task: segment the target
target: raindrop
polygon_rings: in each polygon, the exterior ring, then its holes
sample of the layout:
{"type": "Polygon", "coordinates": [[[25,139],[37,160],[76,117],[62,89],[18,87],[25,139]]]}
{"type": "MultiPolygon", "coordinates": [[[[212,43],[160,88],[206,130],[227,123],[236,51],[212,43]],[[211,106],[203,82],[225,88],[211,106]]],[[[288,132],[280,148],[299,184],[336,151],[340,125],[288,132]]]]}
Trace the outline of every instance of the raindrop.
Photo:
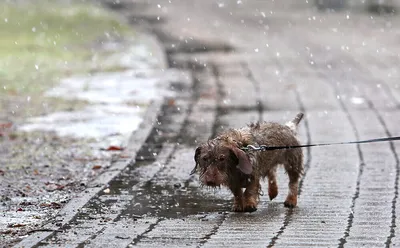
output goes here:
{"type": "Polygon", "coordinates": [[[237,2],[238,6],[240,4],[242,4],[242,2],[243,1],[239,0],[237,2]]]}
{"type": "Polygon", "coordinates": [[[225,4],[223,3],[218,3],[218,7],[221,8],[225,7],[225,4]]]}
{"type": "Polygon", "coordinates": [[[159,4],[156,6],[159,8],[161,8],[161,5],[159,4]]]}
{"type": "Polygon", "coordinates": [[[350,16],[348,15],[346,15],[346,19],[350,19],[350,16]]]}
{"type": "Polygon", "coordinates": [[[377,84],[377,86],[376,84],[377,88],[381,88],[381,84],[377,84]]]}
{"type": "Polygon", "coordinates": [[[32,32],[36,32],[36,27],[32,27],[32,32]]]}
{"type": "Polygon", "coordinates": [[[39,66],[35,64],[35,67],[37,71],[39,68],[39,66]]]}
{"type": "Polygon", "coordinates": [[[160,20],[160,16],[157,16],[157,20],[160,20]]]}
{"type": "Polygon", "coordinates": [[[280,57],[280,53],[278,51],[276,54],[277,57],[280,57]]]}
{"type": "Polygon", "coordinates": [[[253,50],[256,52],[259,52],[259,49],[257,48],[253,50]]]}
{"type": "Polygon", "coordinates": [[[337,99],[341,99],[340,95],[337,95],[336,97],[337,99]]]}
{"type": "Polygon", "coordinates": [[[28,96],[27,99],[28,102],[30,102],[31,98],[31,96],[28,96]]]}
{"type": "Polygon", "coordinates": [[[5,17],[4,22],[8,23],[8,19],[6,18],[5,17]]]}
{"type": "Polygon", "coordinates": [[[261,12],[261,14],[265,19],[266,16],[264,12],[261,12]]]}

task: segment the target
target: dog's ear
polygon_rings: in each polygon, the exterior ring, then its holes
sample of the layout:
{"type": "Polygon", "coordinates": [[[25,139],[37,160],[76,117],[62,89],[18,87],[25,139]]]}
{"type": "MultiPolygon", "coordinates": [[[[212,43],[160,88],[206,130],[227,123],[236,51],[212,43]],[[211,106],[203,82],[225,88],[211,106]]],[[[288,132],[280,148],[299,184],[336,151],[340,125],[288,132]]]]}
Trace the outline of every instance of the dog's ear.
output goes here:
{"type": "Polygon", "coordinates": [[[195,161],[195,166],[190,173],[190,175],[192,175],[196,172],[198,164],[199,164],[199,159],[201,151],[201,147],[197,147],[195,151],[194,159],[195,161]]]}
{"type": "Polygon", "coordinates": [[[232,147],[231,149],[233,153],[234,153],[238,160],[238,164],[237,166],[239,170],[245,174],[251,174],[253,170],[252,165],[249,158],[246,153],[242,150],[236,147],[232,147]]]}

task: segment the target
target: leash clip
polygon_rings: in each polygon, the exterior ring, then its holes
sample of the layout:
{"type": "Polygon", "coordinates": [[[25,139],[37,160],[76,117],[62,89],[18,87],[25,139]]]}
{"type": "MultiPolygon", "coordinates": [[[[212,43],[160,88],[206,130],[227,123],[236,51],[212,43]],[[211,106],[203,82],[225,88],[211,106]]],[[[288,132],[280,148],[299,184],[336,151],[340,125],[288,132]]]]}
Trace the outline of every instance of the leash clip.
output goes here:
{"type": "Polygon", "coordinates": [[[256,147],[257,146],[251,145],[247,145],[247,147],[244,147],[244,150],[248,150],[257,151],[267,150],[267,146],[264,145],[256,147]]]}

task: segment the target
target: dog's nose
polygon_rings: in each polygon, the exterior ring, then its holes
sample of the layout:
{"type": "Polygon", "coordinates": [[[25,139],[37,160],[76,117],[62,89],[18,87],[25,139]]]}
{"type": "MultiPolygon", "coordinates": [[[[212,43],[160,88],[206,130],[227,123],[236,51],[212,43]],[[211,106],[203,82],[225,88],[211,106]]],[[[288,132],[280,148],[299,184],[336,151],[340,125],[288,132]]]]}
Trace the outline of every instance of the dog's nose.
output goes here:
{"type": "Polygon", "coordinates": [[[206,185],[209,186],[214,187],[212,186],[217,186],[217,184],[213,181],[206,181],[206,185]]]}
{"type": "Polygon", "coordinates": [[[204,182],[205,180],[205,184],[208,186],[216,186],[216,184],[214,180],[210,177],[208,176],[206,176],[204,182]]]}
{"type": "Polygon", "coordinates": [[[206,180],[206,184],[210,186],[216,184],[211,180],[206,180]]]}

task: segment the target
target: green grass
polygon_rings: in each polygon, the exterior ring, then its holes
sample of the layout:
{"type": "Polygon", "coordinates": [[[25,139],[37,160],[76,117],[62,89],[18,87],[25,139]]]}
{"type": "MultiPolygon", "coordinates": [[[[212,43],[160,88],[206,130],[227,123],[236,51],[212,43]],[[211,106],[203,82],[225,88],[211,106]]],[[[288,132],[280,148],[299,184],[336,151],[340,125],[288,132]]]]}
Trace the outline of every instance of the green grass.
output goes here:
{"type": "Polygon", "coordinates": [[[91,66],[91,60],[94,55],[101,55],[101,51],[96,50],[94,45],[100,41],[123,36],[134,36],[128,26],[104,9],[89,4],[77,3],[65,5],[58,3],[50,1],[34,1],[36,4],[22,3],[17,4],[9,3],[0,3],[0,95],[22,96],[35,94],[39,94],[56,83],[59,79],[69,75],[89,71],[91,66]]]}

